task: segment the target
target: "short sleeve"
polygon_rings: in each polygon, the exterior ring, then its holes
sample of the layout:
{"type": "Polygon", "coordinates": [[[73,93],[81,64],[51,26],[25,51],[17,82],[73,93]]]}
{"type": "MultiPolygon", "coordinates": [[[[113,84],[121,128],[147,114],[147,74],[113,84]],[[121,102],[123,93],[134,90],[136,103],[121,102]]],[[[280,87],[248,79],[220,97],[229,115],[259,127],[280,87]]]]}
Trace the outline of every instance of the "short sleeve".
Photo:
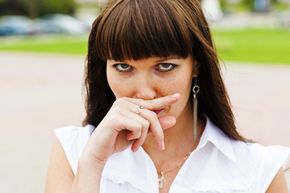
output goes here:
{"type": "Polygon", "coordinates": [[[68,127],[59,128],[55,129],[54,132],[57,138],[61,144],[72,169],[73,173],[76,174],[78,162],[80,156],[92,132],[94,127],[90,125],[85,126],[87,127],[66,126],[68,127]]]}
{"type": "Polygon", "coordinates": [[[282,146],[266,146],[268,147],[263,147],[262,162],[260,166],[261,166],[259,172],[259,178],[258,182],[259,182],[258,186],[259,192],[263,193],[267,190],[280,168],[284,169],[284,170],[289,167],[290,149],[286,147],[282,146]]]}

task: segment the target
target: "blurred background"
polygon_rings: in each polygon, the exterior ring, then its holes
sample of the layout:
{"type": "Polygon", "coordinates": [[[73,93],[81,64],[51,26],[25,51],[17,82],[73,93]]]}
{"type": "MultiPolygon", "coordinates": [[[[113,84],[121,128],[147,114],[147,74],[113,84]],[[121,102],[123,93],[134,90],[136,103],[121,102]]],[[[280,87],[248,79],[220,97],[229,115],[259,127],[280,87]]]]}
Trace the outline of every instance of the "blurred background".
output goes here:
{"type": "MultiPolygon", "coordinates": [[[[106,1],[93,0],[0,0],[0,139],[0,191],[15,193],[39,193],[44,191],[46,169],[54,135],[53,129],[69,125],[75,125],[80,126],[84,115],[82,80],[86,55],[88,35],[91,25],[106,1]]],[[[290,0],[201,0],[202,5],[211,28],[222,65],[222,69],[236,118],[239,131],[246,137],[266,145],[272,144],[290,146],[290,0]]],[[[290,171],[287,175],[290,184],[290,171]]]]}

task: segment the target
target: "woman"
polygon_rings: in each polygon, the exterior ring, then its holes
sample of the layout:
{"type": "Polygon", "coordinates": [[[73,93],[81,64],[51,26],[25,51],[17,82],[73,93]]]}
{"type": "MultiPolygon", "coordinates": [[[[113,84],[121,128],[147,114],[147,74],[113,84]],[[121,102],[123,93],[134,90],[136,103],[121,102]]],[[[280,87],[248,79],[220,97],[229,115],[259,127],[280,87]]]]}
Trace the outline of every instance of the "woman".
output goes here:
{"type": "Polygon", "coordinates": [[[197,0],[116,0],[110,2],[94,22],[89,39],[89,46],[85,81],[86,85],[86,106],[87,114],[82,127],[66,127],[55,130],[57,138],[51,158],[47,176],[46,193],[68,192],[73,193],[190,193],[238,193],[288,193],[282,166],[289,153],[289,149],[278,146],[265,147],[257,144],[248,142],[237,132],[227,93],[220,73],[218,61],[207,23],[197,0]]]}

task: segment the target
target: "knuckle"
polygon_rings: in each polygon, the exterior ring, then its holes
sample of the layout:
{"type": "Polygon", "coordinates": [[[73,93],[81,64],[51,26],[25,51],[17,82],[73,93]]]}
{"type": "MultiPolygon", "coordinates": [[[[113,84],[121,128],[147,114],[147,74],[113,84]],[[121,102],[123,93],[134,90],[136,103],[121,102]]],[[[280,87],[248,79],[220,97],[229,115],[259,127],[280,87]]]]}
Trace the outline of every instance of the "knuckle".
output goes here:
{"type": "Polygon", "coordinates": [[[159,127],[157,128],[156,128],[154,132],[154,136],[160,139],[163,139],[164,137],[162,129],[159,127]]]}
{"type": "Polygon", "coordinates": [[[164,136],[162,132],[157,135],[156,134],[156,138],[159,140],[163,140],[162,141],[164,140],[164,136]]]}
{"type": "Polygon", "coordinates": [[[140,123],[134,123],[136,124],[132,125],[133,132],[136,134],[139,133],[141,133],[142,128],[142,124],[140,123]]]}
{"type": "Polygon", "coordinates": [[[163,135],[159,135],[158,133],[158,135],[155,133],[153,133],[153,137],[154,137],[156,141],[163,141],[164,140],[164,136],[163,135]]]}
{"type": "Polygon", "coordinates": [[[139,144],[140,146],[143,145],[146,139],[146,137],[141,137],[143,138],[140,138],[139,144]]]}
{"type": "Polygon", "coordinates": [[[144,121],[143,125],[144,123],[144,128],[148,129],[150,125],[149,121],[144,121]]]}
{"type": "Polygon", "coordinates": [[[144,126],[140,123],[139,123],[136,128],[138,132],[142,133],[141,132],[141,131],[143,127],[144,126]]]}
{"type": "Polygon", "coordinates": [[[139,138],[141,135],[141,130],[136,130],[132,133],[135,133],[133,135],[139,138]]]}
{"type": "Polygon", "coordinates": [[[157,139],[161,139],[160,140],[164,138],[162,131],[158,130],[159,129],[156,129],[152,130],[152,132],[153,136],[157,139]]]}

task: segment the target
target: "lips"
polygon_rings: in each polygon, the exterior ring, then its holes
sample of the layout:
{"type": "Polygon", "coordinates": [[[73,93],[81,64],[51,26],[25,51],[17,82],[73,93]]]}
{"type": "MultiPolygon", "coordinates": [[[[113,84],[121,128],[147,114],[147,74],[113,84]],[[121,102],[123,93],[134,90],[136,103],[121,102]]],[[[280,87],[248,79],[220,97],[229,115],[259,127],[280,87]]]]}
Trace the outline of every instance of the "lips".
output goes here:
{"type": "Polygon", "coordinates": [[[159,109],[161,110],[156,110],[152,111],[154,112],[158,115],[162,110],[163,112],[163,109],[159,109]]]}

